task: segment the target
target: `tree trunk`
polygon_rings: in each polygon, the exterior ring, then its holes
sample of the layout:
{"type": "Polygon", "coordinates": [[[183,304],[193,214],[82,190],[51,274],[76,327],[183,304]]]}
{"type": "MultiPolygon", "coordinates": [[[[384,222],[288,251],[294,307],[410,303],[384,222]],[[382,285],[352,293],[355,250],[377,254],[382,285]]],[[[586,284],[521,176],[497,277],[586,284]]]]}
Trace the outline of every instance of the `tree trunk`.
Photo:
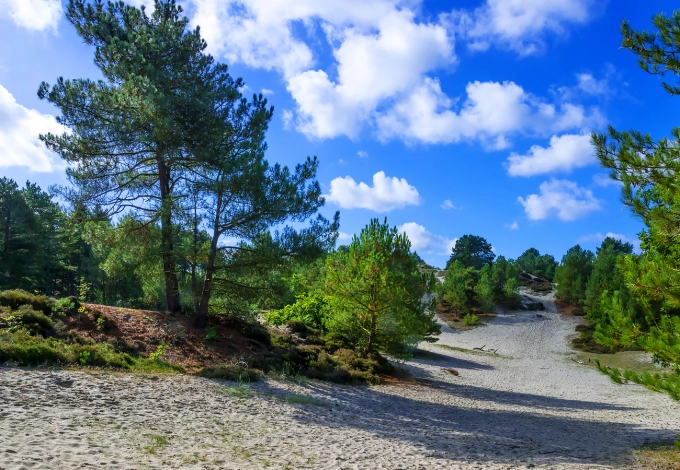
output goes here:
{"type": "Polygon", "coordinates": [[[215,270],[215,262],[217,254],[217,246],[220,235],[219,224],[219,219],[221,214],[222,204],[222,194],[219,192],[217,200],[215,218],[213,229],[213,234],[206,269],[206,274],[203,286],[199,307],[197,311],[196,322],[196,326],[201,328],[207,326],[208,309],[211,293],[211,284],[215,270]]]}
{"type": "Polygon", "coordinates": [[[4,254],[3,258],[6,263],[8,258],[9,245],[10,235],[11,213],[11,207],[8,201],[6,212],[6,222],[4,234],[4,243],[3,250],[4,254]]]}
{"type": "Polygon", "coordinates": [[[376,333],[377,314],[376,307],[377,307],[375,299],[375,285],[371,283],[371,293],[372,299],[370,304],[369,302],[369,308],[373,307],[372,308],[371,313],[371,324],[370,329],[369,340],[367,349],[367,353],[369,354],[373,353],[375,341],[376,333]]]}
{"type": "Polygon", "coordinates": [[[198,242],[198,220],[196,208],[196,202],[194,199],[194,209],[193,232],[193,259],[191,265],[191,278],[193,301],[194,307],[194,311],[197,312],[199,307],[199,295],[197,281],[197,270],[198,250],[197,246],[198,242]]]}
{"type": "Polygon", "coordinates": [[[171,204],[170,191],[170,173],[162,157],[158,156],[158,164],[159,178],[161,197],[161,243],[164,275],[166,288],[166,300],[168,310],[172,312],[179,312],[181,307],[178,282],[174,257],[171,204]]]}

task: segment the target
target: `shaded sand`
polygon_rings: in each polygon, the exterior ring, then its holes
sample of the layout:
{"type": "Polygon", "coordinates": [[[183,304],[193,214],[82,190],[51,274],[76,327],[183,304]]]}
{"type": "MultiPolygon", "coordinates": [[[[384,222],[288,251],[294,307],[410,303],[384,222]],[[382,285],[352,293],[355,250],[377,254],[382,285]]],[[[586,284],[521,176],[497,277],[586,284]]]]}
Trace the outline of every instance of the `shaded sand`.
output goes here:
{"type": "Polygon", "coordinates": [[[439,343],[464,348],[497,348],[503,357],[466,353],[428,344],[422,347],[432,352],[405,365],[416,378],[416,384],[354,387],[315,382],[297,384],[287,381],[266,380],[247,389],[229,383],[188,376],[146,377],[142,376],[0,369],[0,469],[62,469],[95,467],[108,469],[181,468],[194,469],[309,468],[342,469],[475,469],[546,468],[556,469],[631,468],[631,448],[654,442],[672,440],[680,430],[680,404],[636,385],[617,385],[591,367],[572,362],[567,337],[573,334],[573,318],[557,315],[554,304],[547,299],[547,311],[497,315],[490,324],[460,333],[445,327],[439,343]],[[443,369],[454,368],[458,377],[443,369]]]}

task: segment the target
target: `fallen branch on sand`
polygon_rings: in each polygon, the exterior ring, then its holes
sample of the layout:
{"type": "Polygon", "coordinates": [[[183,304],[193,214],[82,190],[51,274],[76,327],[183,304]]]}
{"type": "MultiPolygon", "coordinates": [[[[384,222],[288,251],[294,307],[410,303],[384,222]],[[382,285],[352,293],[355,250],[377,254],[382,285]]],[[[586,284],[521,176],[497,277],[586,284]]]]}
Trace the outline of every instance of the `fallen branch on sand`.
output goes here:
{"type": "Polygon", "coordinates": [[[487,346],[485,345],[481,346],[483,347],[477,347],[472,349],[484,352],[489,352],[495,354],[497,354],[498,349],[483,349],[487,346]]]}
{"type": "Polygon", "coordinates": [[[582,361],[573,359],[574,358],[569,358],[574,362],[582,365],[586,364],[582,361]]]}

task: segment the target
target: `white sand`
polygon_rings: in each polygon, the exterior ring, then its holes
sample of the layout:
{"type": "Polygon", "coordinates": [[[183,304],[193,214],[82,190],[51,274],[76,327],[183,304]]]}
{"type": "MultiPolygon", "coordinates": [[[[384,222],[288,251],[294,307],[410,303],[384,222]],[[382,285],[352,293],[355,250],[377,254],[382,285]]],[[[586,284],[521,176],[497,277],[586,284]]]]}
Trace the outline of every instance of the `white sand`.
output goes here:
{"type": "Polygon", "coordinates": [[[566,338],[573,333],[573,320],[556,314],[551,301],[540,319],[534,311],[499,316],[488,325],[458,333],[445,327],[439,343],[468,348],[485,345],[513,358],[492,357],[452,351],[431,344],[422,347],[443,355],[436,360],[414,360],[406,365],[419,380],[416,385],[361,387],[341,386],[311,381],[305,384],[267,380],[252,387],[256,394],[240,399],[224,392],[229,384],[190,376],[148,377],[98,374],[0,369],[0,469],[64,469],[92,467],[110,469],[176,468],[247,469],[256,468],[397,469],[630,468],[631,449],[646,443],[672,440],[680,430],[680,403],[636,385],[617,385],[592,368],[572,362],[566,338]],[[315,403],[293,404],[281,399],[293,393],[314,396],[315,403]],[[460,374],[457,378],[442,369],[455,368],[460,374]]]}

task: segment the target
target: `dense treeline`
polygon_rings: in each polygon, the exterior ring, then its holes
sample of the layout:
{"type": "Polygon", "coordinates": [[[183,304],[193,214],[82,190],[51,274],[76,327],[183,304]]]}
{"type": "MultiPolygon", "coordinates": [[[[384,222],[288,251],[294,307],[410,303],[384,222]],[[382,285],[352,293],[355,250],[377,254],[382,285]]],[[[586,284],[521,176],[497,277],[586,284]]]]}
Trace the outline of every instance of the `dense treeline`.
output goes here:
{"type": "Polygon", "coordinates": [[[443,282],[439,290],[443,307],[450,309],[462,317],[465,323],[474,324],[478,322],[477,313],[493,313],[496,302],[512,308],[517,307],[521,299],[519,293],[519,276],[522,271],[550,279],[555,271],[556,263],[551,255],[543,255],[535,248],[528,249],[516,260],[506,258],[502,256],[496,257],[490,243],[482,237],[473,235],[464,235],[457,242],[447,263],[447,267],[443,282]]]}

